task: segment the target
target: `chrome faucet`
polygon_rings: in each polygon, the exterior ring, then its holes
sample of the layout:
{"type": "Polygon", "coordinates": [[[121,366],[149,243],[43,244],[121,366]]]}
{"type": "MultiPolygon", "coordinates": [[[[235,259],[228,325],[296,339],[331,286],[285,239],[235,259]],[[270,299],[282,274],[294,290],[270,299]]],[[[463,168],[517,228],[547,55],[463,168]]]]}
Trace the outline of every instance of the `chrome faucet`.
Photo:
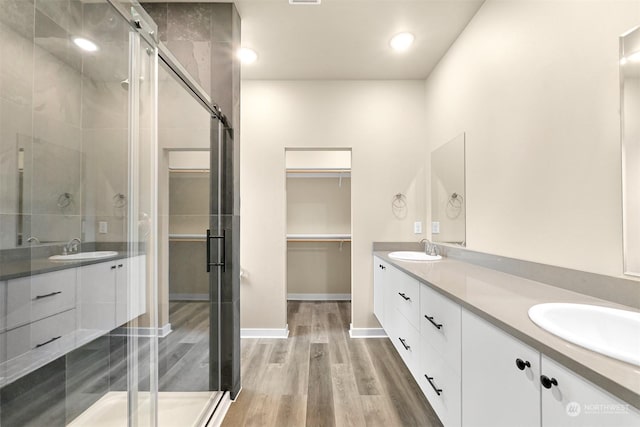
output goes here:
{"type": "Polygon", "coordinates": [[[40,240],[37,237],[33,236],[32,236],[27,239],[28,244],[29,243],[32,243],[41,244],[40,240]]]}
{"type": "Polygon", "coordinates": [[[74,253],[78,252],[78,248],[82,241],[78,238],[72,238],[67,244],[63,246],[63,255],[65,255],[74,253]]]}
{"type": "Polygon", "coordinates": [[[437,245],[436,245],[429,240],[425,238],[424,238],[419,242],[425,244],[425,252],[427,255],[434,256],[438,255],[438,249],[437,245]]]}

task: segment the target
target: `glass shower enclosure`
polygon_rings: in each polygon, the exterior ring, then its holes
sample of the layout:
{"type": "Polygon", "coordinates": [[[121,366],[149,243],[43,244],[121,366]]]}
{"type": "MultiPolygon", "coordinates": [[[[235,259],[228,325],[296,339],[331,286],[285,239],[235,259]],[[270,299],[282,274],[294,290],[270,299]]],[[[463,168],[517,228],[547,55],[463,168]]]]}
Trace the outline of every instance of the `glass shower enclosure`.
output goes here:
{"type": "MultiPolygon", "coordinates": [[[[0,426],[72,425],[76,426],[117,425],[142,426],[173,425],[162,409],[189,408],[178,394],[164,400],[159,390],[159,347],[165,301],[162,287],[163,241],[159,194],[158,95],[159,61],[165,62],[156,37],[157,28],[138,3],[115,0],[80,1],[10,0],[0,3],[0,426]]],[[[237,237],[224,217],[224,202],[211,201],[211,235],[232,237],[211,244],[211,267],[209,392],[224,389],[225,351],[220,345],[221,304],[225,277],[239,264],[230,254],[237,237]]],[[[199,100],[206,107],[213,152],[219,153],[219,134],[228,139],[231,131],[218,125],[223,119],[207,100],[199,100]]],[[[170,60],[169,68],[192,96],[189,76],[170,60]]],[[[225,191],[225,170],[215,169],[216,198],[225,191]]],[[[225,162],[212,155],[216,168],[225,167],[225,162]]],[[[197,417],[207,412],[196,408],[197,417]]]]}

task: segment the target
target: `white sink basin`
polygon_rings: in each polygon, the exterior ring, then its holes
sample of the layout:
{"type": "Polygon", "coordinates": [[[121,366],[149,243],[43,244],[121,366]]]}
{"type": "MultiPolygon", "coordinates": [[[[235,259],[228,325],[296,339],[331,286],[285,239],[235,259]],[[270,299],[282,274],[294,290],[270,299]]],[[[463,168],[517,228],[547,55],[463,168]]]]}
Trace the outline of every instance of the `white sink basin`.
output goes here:
{"type": "Polygon", "coordinates": [[[559,303],[548,303],[532,306],[528,311],[530,319],[539,326],[549,332],[575,344],[616,359],[640,366],[640,313],[630,311],[583,304],[559,303]]]}
{"type": "Polygon", "coordinates": [[[443,258],[439,255],[429,255],[423,252],[413,251],[397,251],[389,253],[389,257],[393,259],[407,261],[430,261],[439,260],[443,258]]]}
{"type": "Polygon", "coordinates": [[[65,255],[57,255],[49,257],[50,260],[55,261],[71,261],[88,260],[92,260],[111,257],[115,256],[119,253],[115,251],[96,251],[92,252],[83,252],[65,255]]]}

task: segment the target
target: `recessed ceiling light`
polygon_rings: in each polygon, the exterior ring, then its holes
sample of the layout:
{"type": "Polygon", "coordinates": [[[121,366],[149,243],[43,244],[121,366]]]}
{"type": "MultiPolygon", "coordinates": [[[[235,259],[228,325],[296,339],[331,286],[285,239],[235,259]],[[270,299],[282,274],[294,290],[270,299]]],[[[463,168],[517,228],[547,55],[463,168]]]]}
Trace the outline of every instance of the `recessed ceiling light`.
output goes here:
{"type": "Polygon", "coordinates": [[[413,34],[407,32],[403,32],[396,35],[390,40],[390,45],[394,50],[399,52],[406,51],[412,44],[415,38],[413,34]]]}
{"type": "Polygon", "coordinates": [[[85,38],[79,37],[74,37],[73,40],[74,44],[80,48],[86,51],[90,52],[94,52],[98,50],[98,46],[93,42],[85,38]]]}
{"type": "Polygon", "coordinates": [[[237,55],[240,60],[243,64],[250,64],[256,61],[258,56],[256,52],[253,50],[249,48],[244,47],[239,49],[237,55]]]}

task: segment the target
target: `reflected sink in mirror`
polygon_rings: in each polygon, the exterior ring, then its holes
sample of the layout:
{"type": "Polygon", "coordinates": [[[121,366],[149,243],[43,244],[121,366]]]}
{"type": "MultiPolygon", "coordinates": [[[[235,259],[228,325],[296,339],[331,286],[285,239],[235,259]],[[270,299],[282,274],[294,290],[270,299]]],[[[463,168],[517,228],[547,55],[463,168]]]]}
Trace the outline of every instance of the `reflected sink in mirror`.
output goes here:
{"type": "Polygon", "coordinates": [[[570,342],[588,349],[625,362],[640,366],[640,313],[624,310],[592,305],[565,303],[547,303],[533,306],[528,310],[529,318],[539,326],[551,333],[570,342]]]}
{"type": "Polygon", "coordinates": [[[50,256],[48,260],[57,261],[69,261],[92,260],[112,257],[118,255],[118,252],[114,251],[95,251],[93,252],[83,252],[65,255],[60,255],[50,256]]]}
{"type": "Polygon", "coordinates": [[[395,252],[391,252],[389,255],[390,258],[398,260],[407,261],[433,261],[442,259],[441,255],[429,255],[423,252],[413,251],[399,251],[395,252]]]}

